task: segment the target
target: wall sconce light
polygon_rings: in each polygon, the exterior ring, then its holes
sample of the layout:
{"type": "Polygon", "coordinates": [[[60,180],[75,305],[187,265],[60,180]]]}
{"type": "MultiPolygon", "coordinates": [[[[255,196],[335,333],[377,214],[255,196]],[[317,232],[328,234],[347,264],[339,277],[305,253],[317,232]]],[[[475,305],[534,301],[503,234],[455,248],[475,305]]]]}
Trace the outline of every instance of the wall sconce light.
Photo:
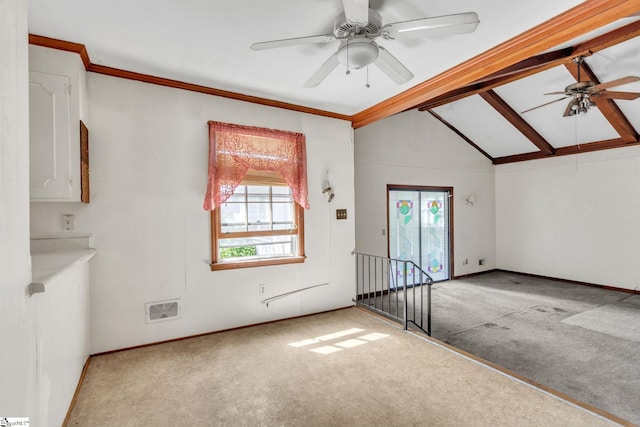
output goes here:
{"type": "Polygon", "coordinates": [[[472,194],[468,196],[467,197],[465,200],[465,204],[471,206],[472,206],[475,204],[476,200],[476,195],[474,194],[472,194]]]}
{"type": "Polygon", "coordinates": [[[332,201],[335,196],[335,195],[331,186],[330,181],[330,174],[329,170],[326,170],[325,179],[323,186],[323,190],[322,193],[324,194],[328,194],[328,204],[332,201]]]}
{"type": "Polygon", "coordinates": [[[334,191],[333,193],[332,187],[327,185],[322,192],[324,195],[324,193],[328,193],[328,202],[330,203],[333,199],[335,196],[334,191]]]}

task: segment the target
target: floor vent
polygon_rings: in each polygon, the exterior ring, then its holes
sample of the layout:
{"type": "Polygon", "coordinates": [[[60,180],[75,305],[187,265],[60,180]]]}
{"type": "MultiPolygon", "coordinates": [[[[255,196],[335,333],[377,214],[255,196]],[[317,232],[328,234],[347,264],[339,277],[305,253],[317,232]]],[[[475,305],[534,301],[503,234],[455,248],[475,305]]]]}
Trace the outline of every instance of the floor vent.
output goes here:
{"type": "Polygon", "coordinates": [[[178,318],[180,313],[180,306],[178,300],[170,300],[166,301],[146,303],[146,323],[153,323],[162,321],[171,320],[178,318]]]}

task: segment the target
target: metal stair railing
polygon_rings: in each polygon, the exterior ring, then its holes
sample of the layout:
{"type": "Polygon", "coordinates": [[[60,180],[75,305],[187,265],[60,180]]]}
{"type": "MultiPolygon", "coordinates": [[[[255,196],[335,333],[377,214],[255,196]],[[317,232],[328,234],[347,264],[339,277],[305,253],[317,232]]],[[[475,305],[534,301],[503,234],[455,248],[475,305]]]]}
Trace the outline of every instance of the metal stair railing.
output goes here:
{"type": "Polygon", "coordinates": [[[365,307],[401,323],[406,331],[410,323],[430,336],[431,332],[431,286],[434,280],[417,265],[413,261],[395,259],[361,253],[354,251],[356,267],[356,289],[354,302],[359,306],[365,307]]]}

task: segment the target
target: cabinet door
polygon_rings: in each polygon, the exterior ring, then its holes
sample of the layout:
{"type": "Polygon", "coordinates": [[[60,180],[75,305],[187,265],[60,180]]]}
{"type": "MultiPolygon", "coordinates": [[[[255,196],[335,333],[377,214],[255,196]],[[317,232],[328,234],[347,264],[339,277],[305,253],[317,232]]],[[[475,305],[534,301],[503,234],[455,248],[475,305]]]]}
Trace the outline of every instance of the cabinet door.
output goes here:
{"type": "Polygon", "coordinates": [[[72,198],[73,183],[72,178],[70,112],[70,84],[69,77],[33,71],[30,71],[30,85],[29,89],[30,113],[30,188],[32,200],[68,200],[72,198]]]}

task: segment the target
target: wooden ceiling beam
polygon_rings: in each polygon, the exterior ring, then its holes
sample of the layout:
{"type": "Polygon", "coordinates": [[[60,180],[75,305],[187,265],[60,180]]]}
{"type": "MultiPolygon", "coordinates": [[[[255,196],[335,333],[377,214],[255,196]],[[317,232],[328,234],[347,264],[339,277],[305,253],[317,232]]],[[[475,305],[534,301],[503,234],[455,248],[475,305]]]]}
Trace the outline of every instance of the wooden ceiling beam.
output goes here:
{"type": "MultiPolygon", "coordinates": [[[[614,100],[608,99],[603,99],[593,96],[591,99],[603,115],[624,141],[628,143],[638,142],[639,136],[637,132],[624,114],[614,100]]],[[[597,85],[601,83],[591,68],[584,61],[581,66],[582,76],[582,80],[586,77],[590,81],[597,85]]],[[[576,63],[572,62],[564,65],[578,82],[579,79],[578,72],[578,67],[576,63]]]]}
{"type": "Polygon", "coordinates": [[[539,151],[538,152],[534,152],[519,154],[500,157],[494,159],[494,164],[497,165],[505,164],[524,161],[534,160],[546,158],[553,156],[546,155],[539,151]]]}
{"type": "Polygon", "coordinates": [[[619,28],[576,45],[537,55],[519,62],[511,66],[487,76],[464,87],[456,89],[416,106],[421,111],[428,110],[497,87],[564,64],[570,64],[573,58],[580,55],[587,56],[633,38],[640,36],[640,20],[638,20],[619,28]]]}
{"type": "Polygon", "coordinates": [[[519,79],[525,76],[538,73],[543,70],[557,66],[563,63],[572,57],[574,51],[573,47],[566,47],[564,48],[540,54],[526,59],[477,81],[474,84],[497,80],[514,75],[519,79]],[[533,71],[528,74],[527,71],[533,71]]]}
{"type": "Polygon", "coordinates": [[[434,99],[421,104],[416,107],[419,111],[423,111],[438,107],[467,97],[481,93],[543,71],[557,66],[571,60],[572,56],[570,55],[571,47],[566,51],[564,50],[556,51],[557,55],[547,62],[537,56],[531,58],[532,62],[539,61],[537,66],[528,65],[523,67],[519,72],[513,69],[509,72],[503,74],[500,72],[493,74],[491,79],[485,79],[481,82],[475,82],[462,88],[456,89],[434,99]],[[561,54],[565,55],[560,58],[561,54]]]}
{"type": "Polygon", "coordinates": [[[496,158],[494,160],[494,164],[498,165],[523,161],[534,160],[553,157],[571,155],[610,149],[627,147],[638,144],[638,142],[632,143],[628,143],[620,138],[600,141],[557,148],[552,156],[544,154],[540,152],[534,152],[496,158]]]}
{"type": "Polygon", "coordinates": [[[581,55],[584,56],[589,56],[592,54],[636,37],[640,36],[640,20],[638,20],[619,28],[613,30],[609,32],[573,46],[573,50],[572,57],[581,55]]]}
{"type": "Polygon", "coordinates": [[[492,90],[488,90],[488,91],[480,93],[480,96],[517,129],[535,145],[539,148],[542,153],[546,155],[552,154],[556,151],[545,139],[514,110],[495,92],[492,90]]]}
{"type": "Polygon", "coordinates": [[[640,0],[586,0],[575,7],[475,57],[397,95],[358,113],[353,116],[353,127],[358,128],[400,112],[453,90],[464,86],[540,53],[615,21],[633,14],[640,10],[640,0]]]}

